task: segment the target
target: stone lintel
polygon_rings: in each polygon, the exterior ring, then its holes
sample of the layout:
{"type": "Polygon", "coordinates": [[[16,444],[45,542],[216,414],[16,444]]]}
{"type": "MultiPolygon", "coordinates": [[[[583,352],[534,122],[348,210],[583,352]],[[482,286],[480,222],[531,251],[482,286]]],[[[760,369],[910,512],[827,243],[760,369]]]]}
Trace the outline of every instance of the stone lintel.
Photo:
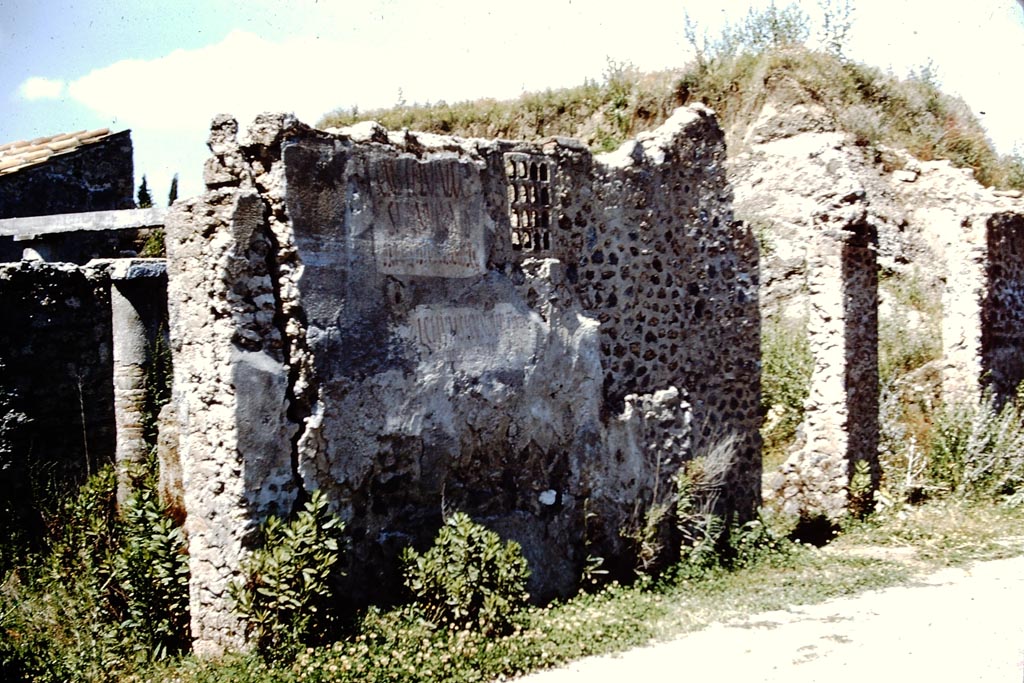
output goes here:
{"type": "Polygon", "coordinates": [[[0,219],[0,237],[13,237],[15,241],[28,241],[54,234],[83,231],[94,231],[128,229],[154,228],[163,226],[166,208],[155,208],[101,211],[16,218],[0,219]]]}

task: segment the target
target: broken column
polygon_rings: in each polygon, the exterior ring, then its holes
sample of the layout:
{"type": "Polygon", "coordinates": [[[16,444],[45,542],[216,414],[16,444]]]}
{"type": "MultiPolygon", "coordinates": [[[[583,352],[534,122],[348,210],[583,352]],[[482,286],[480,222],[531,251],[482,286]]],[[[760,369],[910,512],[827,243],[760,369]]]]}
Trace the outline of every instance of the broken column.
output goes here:
{"type": "MultiPolygon", "coordinates": [[[[91,265],[106,265],[111,283],[111,303],[113,350],[114,411],[116,435],[115,462],[118,483],[117,494],[118,506],[123,505],[143,475],[151,444],[147,443],[145,428],[147,404],[147,372],[152,362],[157,336],[167,334],[166,265],[164,259],[116,259],[102,262],[93,261],[91,265]]],[[[148,419],[155,420],[156,416],[152,414],[148,419]]]]}
{"type": "Polygon", "coordinates": [[[784,511],[807,520],[822,518],[833,524],[870,499],[870,493],[878,478],[878,399],[877,234],[859,200],[861,195],[855,192],[836,200],[832,197],[826,209],[815,215],[817,238],[809,264],[809,338],[813,367],[802,429],[802,440],[772,481],[773,495],[781,500],[784,511]]]}

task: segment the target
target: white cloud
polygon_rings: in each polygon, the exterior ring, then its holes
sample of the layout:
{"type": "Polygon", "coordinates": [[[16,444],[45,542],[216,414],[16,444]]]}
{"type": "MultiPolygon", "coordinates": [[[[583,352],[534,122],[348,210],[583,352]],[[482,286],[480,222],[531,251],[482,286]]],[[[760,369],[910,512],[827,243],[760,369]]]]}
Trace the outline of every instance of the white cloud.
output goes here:
{"type": "MultiPolygon", "coordinates": [[[[608,0],[519,0],[515,3],[481,3],[477,0],[437,0],[433,3],[369,0],[359,3],[315,3],[289,11],[290,29],[271,39],[238,29],[216,43],[198,49],[178,50],[152,60],[128,59],[98,68],[68,84],[34,78],[22,85],[23,96],[30,92],[68,95],[116,128],[132,127],[136,148],[136,167],[154,177],[181,171],[182,188],[198,183],[209,120],[217,113],[231,113],[243,127],[263,110],[293,112],[310,125],[335,107],[368,109],[394,104],[401,93],[408,102],[514,97],[523,91],[577,84],[601,76],[607,56],[648,70],[680,65],[689,57],[682,30],[685,3],[674,0],[631,0],[630,15],[646,20],[623,20],[608,0]]],[[[966,96],[1004,149],[1020,138],[1021,95],[1004,84],[1014,82],[1013,68],[1024,61],[1021,26],[1016,5],[1000,0],[975,0],[984,8],[936,12],[927,0],[858,0],[850,54],[901,71],[934,58],[945,86],[966,96]]],[[[690,13],[714,37],[726,17],[739,20],[751,3],[763,6],[769,0],[692,4],[690,13]]],[[[252,29],[271,36],[278,17],[274,0],[249,0],[267,8],[267,20],[252,29]]],[[[808,12],[817,4],[811,0],[801,0],[808,12]]]]}
{"type": "Polygon", "coordinates": [[[72,82],[68,89],[71,97],[96,112],[113,117],[130,125],[167,130],[183,130],[206,126],[213,115],[224,112],[232,113],[245,122],[261,111],[292,111],[307,119],[313,119],[339,101],[341,85],[325,88],[322,82],[325,67],[337,53],[336,46],[322,45],[314,40],[275,43],[246,32],[234,31],[219,43],[195,50],[178,50],[156,60],[124,60],[96,70],[72,82]]]}
{"type": "Polygon", "coordinates": [[[572,0],[522,0],[512,7],[500,6],[484,9],[471,0],[438,0],[437,5],[410,4],[388,24],[364,22],[359,31],[337,30],[329,22],[306,33],[274,40],[236,29],[218,43],[194,50],[178,50],[154,60],[123,60],[93,71],[69,84],[70,97],[94,111],[130,125],[177,130],[205,127],[214,114],[225,112],[235,115],[243,125],[261,111],[290,111],[309,124],[334,108],[358,105],[361,110],[395,104],[401,89],[407,102],[454,101],[479,97],[511,97],[530,89],[580,84],[585,77],[600,77],[607,56],[653,69],[679,62],[682,10],[670,9],[675,0],[635,0],[666,19],[644,30],[623,29],[572,0]],[[612,43],[599,38],[610,33],[616,36],[612,43]]]}
{"type": "Polygon", "coordinates": [[[21,97],[29,101],[55,99],[59,99],[64,93],[66,84],[63,80],[50,79],[42,77],[30,77],[23,82],[19,87],[18,91],[21,97]]]}

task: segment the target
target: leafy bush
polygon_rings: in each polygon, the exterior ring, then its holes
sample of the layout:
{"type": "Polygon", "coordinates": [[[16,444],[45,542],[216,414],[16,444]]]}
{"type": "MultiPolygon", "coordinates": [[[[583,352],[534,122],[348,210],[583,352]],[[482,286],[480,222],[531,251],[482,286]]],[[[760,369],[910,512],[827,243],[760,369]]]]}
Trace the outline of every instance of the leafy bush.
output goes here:
{"type": "Polygon", "coordinates": [[[155,228],[147,236],[139,253],[140,257],[147,258],[162,258],[166,256],[165,239],[165,233],[163,228],[155,228]]]}
{"type": "Polygon", "coordinates": [[[1008,188],[1019,190],[1024,190],[1024,155],[1017,149],[1005,159],[1006,165],[1006,184],[1008,188]]]}
{"type": "Polygon", "coordinates": [[[762,427],[763,455],[766,469],[781,464],[803,418],[804,404],[809,391],[813,363],[805,321],[801,323],[772,318],[763,325],[761,337],[762,383],[761,408],[766,417],[762,427]]]}
{"type": "Polygon", "coordinates": [[[120,517],[115,508],[117,478],[109,465],[88,480],[76,496],[66,502],[51,533],[49,554],[7,576],[0,597],[0,665],[7,680],[64,681],[68,680],[109,681],[149,663],[186,650],[189,644],[187,611],[188,593],[187,559],[180,530],[165,516],[152,490],[143,490],[129,498],[120,517]]]}
{"type": "Polygon", "coordinates": [[[465,513],[455,513],[448,518],[438,533],[433,546],[421,555],[411,548],[404,549],[402,556],[405,584],[426,617],[436,625],[459,628],[478,627],[483,633],[505,633],[511,628],[513,616],[526,604],[528,596],[525,590],[530,570],[518,544],[512,540],[503,544],[497,534],[476,523],[465,513]]]}
{"type": "Polygon", "coordinates": [[[124,505],[120,524],[122,537],[118,548],[111,558],[110,566],[112,605],[119,623],[119,629],[134,634],[129,643],[140,660],[159,659],[188,650],[190,644],[189,631],[189,572],[186,542],[181,528],[176,526],[159,502],[153,488],[145,488],[131,495],[124,505]]]}
{"type": "Polygon", "coordinates": [[[937,413],[927,456],[926,477],[931,486],[939,490],[965,497],[1011,496],[1024,487],[1024,415],[1017,400],[1011,400],[999,409],[992,396],[985,396],[976,404],[955,404],[942,407],[937,413]]]}
{"type": "Polygon", "coordinates": [[[327,500],[322,492],[314,491],[302,510],[287,522],[276,516],[269,517],[261,528],[262,546],[251,553],[242,566],[245,579],[232,585],[231,592],[238,612],[247,623],[247,634],[256,644],[260,652],[272,659],[289,656],[300,646],[329,636],[336,623],[335,604],[335,586],[342,549],[343,520],[330,512],[327,500]]]}
{"type": "Polygon", "coordinates": [[[713,44],[714,58],[720,58],[746,52],[760,53],[770,49],[784,48],[804,44],[810,36],[810,18],[798,5],[791,3],[779,9],[773,2],[763,9],[750,8],[742,21],[734,25],[726,24],[718,41],[713,44]]]}

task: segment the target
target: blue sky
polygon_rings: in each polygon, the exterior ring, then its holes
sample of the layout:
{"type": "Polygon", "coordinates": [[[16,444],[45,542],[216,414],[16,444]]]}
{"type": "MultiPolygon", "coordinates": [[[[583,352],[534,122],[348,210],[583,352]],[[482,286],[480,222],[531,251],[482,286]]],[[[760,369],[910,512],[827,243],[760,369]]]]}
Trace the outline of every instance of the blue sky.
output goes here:
{"type": "MultiPolygon", "coordinates": [[[[609,58],[649,69],[679,66],[689,58],[682,27],[686,11],[714,36],[724,19],[739,19],[752,3],[681,0],[525,0],[493,2],[486,0],[289,0],[174,0],[165,3],[86,0],[0,0],[0,143],[88,128],[132,129],[137,181],[146,173],[158,203],[164,202],[172,173],[180,172],[182,196],[200,191],[208,122],[219,111],[236,114],[243,126],[259,111],[292,111],[309,124],[336,107],[368,109],[396,103],[515,96],[526,90],[572,85],[601,76],[609,58]]],[[[855,3],[855,23],[850,45],[851,55],[902,74],[931,60],[946,89],[965,96],[1003,152],[1024,145],[1024,93],[1020,66],[1024,64],[1024,11],[1017,0],[974,0],[970,3],[938,3],[933,0],[861,0],[855,3]]],[[[802,7],[814,17],[817,1],[803,0],[802,7]]]]}

